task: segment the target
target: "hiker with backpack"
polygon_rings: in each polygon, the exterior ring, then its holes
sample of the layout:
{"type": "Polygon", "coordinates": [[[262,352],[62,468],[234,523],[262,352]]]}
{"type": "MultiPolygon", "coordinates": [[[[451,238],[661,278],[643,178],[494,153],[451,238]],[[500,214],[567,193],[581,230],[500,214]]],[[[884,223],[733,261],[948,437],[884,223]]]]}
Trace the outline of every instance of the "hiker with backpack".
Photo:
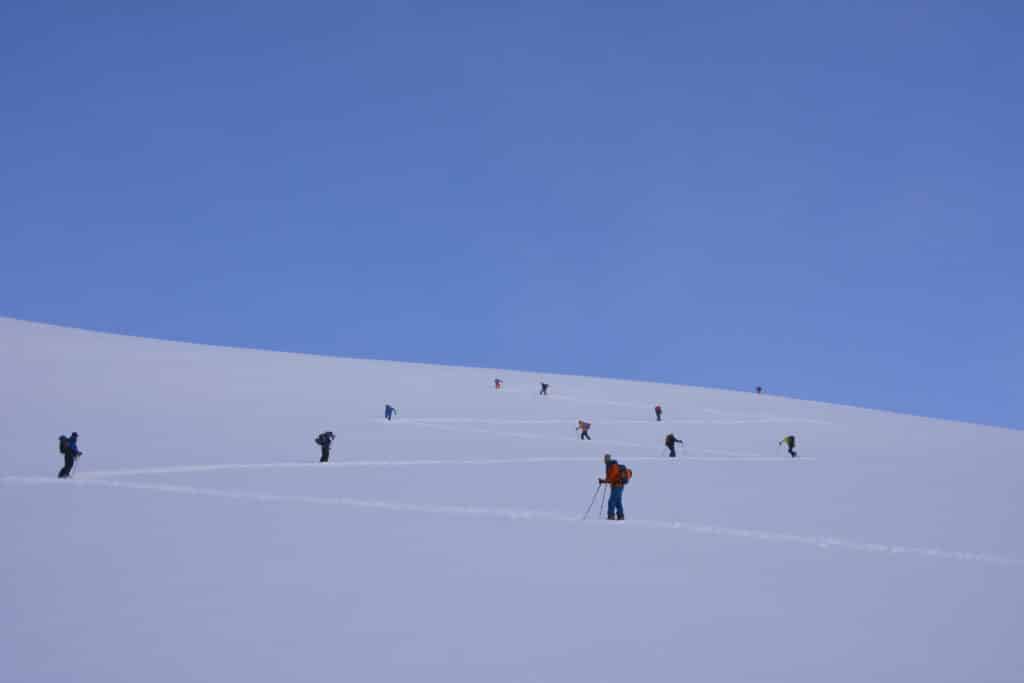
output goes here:
{"type": "Polygon", "coordinates": [[[68,478],[73,468],[76,459],[82,454],[77,445],[78,436],[78,432],[73,432],[70,438],[62,434],[59,438],[59,451],[64,457],[64,465],[58,474],[58,478],[68,478]]]}
{"type": "Polygon", "coordinates": [[[665,438],[665,444],[669,451],[669,457],[676,458],[675,443],[683,444],[682,440],[677,439],[673,433],[669,433],[665,438]]]}
{"type": "Polygon", "coordinates": [[[502,388],[503,380],[499,379],[500,378],[495,378],[494,381],[494,385],[496,390],[500,390],[502,388]]]}
{"type": "Polygon", "coordinates": [[[330,448],[335,436],[331,431],[321,433],[315,440],[315,443],[321,447],[321,457],[320,462],[323,463],[329,461],[330,448]]]}
{"type": "Polygon", "coordinates": [[[576,431],[580,432],[580,440],[591,440],[589,433],[589,429],[591,428],[591,424],[582,420],[578,420],[578,425],[576,431]]]}
{"type": "Polygon", "coordinates": [[[598,484],[608,484],[611,490],[608,502],[607,519],[620,521],[624,520],[624,512],[622,502],[623,488],[631,481],[632,473],[631,469],[619,463],[612,458],[611,454],[605,453],[604,458],[606,470],[605,477],[598,479],[598,484]]]}
{"type": "Polygon", "coordinates": [[[542,382],[540,384],[540,395],[545,396],[549,395],[548,394],[549,384],[542,382]]]}
{"type": "Polygon", "coordinates": [[[656,405],[654,409],[656,417],[656,421],[660,422],[662,419],[662,408],[660,405],[656,405]]]}
{"type": "Polygon", "coordinates": [[[779,443],[780,446],[784,444],[787,446],[788,452],[793,458],[797,457],[797,453],[795,450],[796,437],[792,435],[789,435],[783,438],[779,443]]]}
{"type": "Polygon", "coordinates": [[[384,416],[387,421],[391,421],[393,416],[397,416],[397,411],[394,407],[386,403],[384,416]]]}

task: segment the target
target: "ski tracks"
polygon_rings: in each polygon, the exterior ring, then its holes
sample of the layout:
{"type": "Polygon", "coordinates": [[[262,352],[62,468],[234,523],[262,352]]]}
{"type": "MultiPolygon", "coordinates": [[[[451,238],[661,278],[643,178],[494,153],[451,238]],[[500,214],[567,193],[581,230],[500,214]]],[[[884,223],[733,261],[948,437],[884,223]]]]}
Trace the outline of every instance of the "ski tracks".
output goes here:
{"type": "MultiPolygon", "coordinates": [[[[326,497],[282,494],[155,483],[131,482],[100,478],[82,478],[59,481],[53,478],[8,476],[0,480],[7,484],[58,486],[102,487],[275,504],[295,503],[328,506],[340,506],[381,511],[426,513],[439,515],[572,524],[595,524],[566,513],[471,506],[426,504],[342,497],[326,497]]],[[[1024,560],[996,555],[911,546],[871,543],[826,536],[811,536],[752,529],[729,527],[683,521],[639,520],[632,519],[626,524],[599,523],[611,533],[629,533],[645,529],[752,540],[762,542],[809,546],[825,550],[837,550],[893,556],[903,555],[945,560],[1018,567],[1024,566],[1024,560]]]]}

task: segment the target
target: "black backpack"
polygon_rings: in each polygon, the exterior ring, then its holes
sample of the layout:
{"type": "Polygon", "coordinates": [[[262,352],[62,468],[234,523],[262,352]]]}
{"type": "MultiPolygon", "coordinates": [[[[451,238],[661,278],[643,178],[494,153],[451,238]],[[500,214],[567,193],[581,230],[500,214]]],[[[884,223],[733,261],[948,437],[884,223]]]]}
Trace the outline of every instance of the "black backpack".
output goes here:
{"type": "Polygon", "coordinates": [[[64,435],[59,436],[59,454],[66,455],[68,448],[68,437],[64,435]]]}

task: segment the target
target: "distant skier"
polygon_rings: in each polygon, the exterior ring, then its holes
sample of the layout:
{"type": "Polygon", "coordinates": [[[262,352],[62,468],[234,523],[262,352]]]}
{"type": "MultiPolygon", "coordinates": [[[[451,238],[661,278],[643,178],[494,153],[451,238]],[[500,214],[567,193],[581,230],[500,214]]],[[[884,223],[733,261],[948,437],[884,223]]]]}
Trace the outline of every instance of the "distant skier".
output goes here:
{"type": "Polygon", "coordinates": [[[548,395],[549,384],[543,382],[541,383],[540,384],[540,395],[544,396],[548,395]]]}
{"type": "Polygon", "coordinates": [[[315,443],[321,447],[321,463],[328,462],[332,443],[336,436],[330,431],[321,433],[315,440],[315,443]]]}
{"type": "Polygon", "coordinates": [[[682,440],[677,439],[673,433],[669,433],[665,438],[665,444],[669,451],[669,457],[676,457],[675,444],[683,444],[682,440]]]}
{"type": "Polygon", "coordinates": [[[598,479],[598,484],[609,484],[611,491],[608,502],[607,520],[624,520],[624,513],[622,499],[624,486],[631,480],[632,471],[612,458],[611,454],[604,454],[604,461],[606,469],[605,477],[598,479]]]}
{"type": "Polygon", "coordinates": [[[578,425],[576,429],[580,434],[580,440],[591,440],[589,433],[589,431],[592,425],[589,423],[582,420],[578,420],[578,425]]]}
{"type": "Polygon", "coordinates": [[[70,475],[76,460],[82,454],[77,445],[78,436],[78,432],[73,432],[70,438],[61,434],[59,438],[59,448],[60,452],[64,457],[64,465],[58,474],[58,478],[66,478],[70,475]]]}
{"type": "Polygon", "coordinates": [[[764,390],[762,386],[757,386],[756,389],[756,393],[760,395],[761,394],[762,394],[764,390]]]}
{"type": "Polygon", "coordinates": [[[397,411],[394,407],[386,403],[384,416],[386,420],[391,421],[394,416],[397,416],[397,411]]]}
{"type": "Polygon", "coordinates": [[[500,378],[495,378],[494,382],[495,388],[496,390],[500,390],[502,388],[503,380],[499,379],[500,378]]]}
{"type": "Polygon", "coordinates": [[[654,409],[656,417],[656,421],[660,422],[662,419],[662,408],[660,405],[656,405],[654,409]]]}
{"type": "Polygon", "coordinates": [[[796,437],[792,435],[789,435],[783,438],[779,443],[779,445],[785,444],[788,449],[788,453],[793,457],[797,457],[797,453],[795,449],[796,437]]]}

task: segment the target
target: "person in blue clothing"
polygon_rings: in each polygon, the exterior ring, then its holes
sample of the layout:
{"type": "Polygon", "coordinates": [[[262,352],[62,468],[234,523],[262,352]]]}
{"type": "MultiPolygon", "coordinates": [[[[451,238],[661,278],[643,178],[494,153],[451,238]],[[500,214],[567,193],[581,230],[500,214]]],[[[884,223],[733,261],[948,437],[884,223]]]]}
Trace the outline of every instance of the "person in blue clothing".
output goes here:
{"type": "Polygon", "coordinates": [[[333,431],[327,431],[318,435],[314,441],[318,445],[321,447],[321,463],[329,462],[330,451],[332,443],[335,438],[333,431]]]}
{"type": "Polygon", "coordinates": [[[67,478],[70,474],[77,458],[82,454],[77,445],[78,437],[78,432],[73,432],[71,437],[61,436],[59,440],[60,451],[64,458],[64,466],[58,473],[58,478],[67,478]]]}
{"type": "Polygon", "coordinates": [[[394,407],[386,403],[384,416],[386,420],[391,421],[392,417],[397,416],[397,411],[394,407]]]}

